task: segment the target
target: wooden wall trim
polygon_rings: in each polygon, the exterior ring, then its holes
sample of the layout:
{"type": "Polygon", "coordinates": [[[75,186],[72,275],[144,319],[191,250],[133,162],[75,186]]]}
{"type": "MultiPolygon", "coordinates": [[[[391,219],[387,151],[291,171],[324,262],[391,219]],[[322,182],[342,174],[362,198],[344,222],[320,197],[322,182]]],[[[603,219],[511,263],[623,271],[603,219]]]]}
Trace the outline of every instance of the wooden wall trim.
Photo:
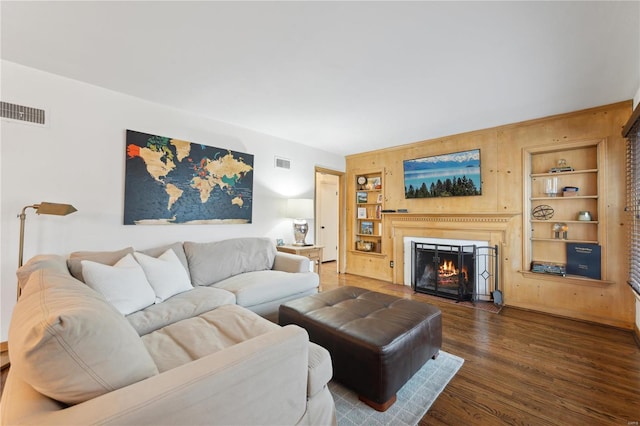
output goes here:
{"type": "MultiPolygon", "coordinates": [[[[640,104],[638,104],[627,122],[623,128],[622,132],[622,136],[626,138],[629,134],[636,123],[640,121],[640,104]]],[[[637,323],[633,325],[634,327],[633,333],[634,339],[638,347],[640,347],[640,330],[637,323]]],[[[636,292],[632,290],[632,292],[638,301],[640,302],[640,296],[636,292]]],[[[638,303],[635,304],[638,306],[638,303]]]]}
{"type": "Polygon", "coordinates": [[[0,352],[3,352],[8,350],[8,342],[6,341],[2,342],[0,342],[0,352]]]}
{"type": "Polygon", "coordinates": [[[488,222],[505,223],[510,221],[513,216],[519,216],[519,213],[509,214],[482,213],[464,214],[458,214],[436,213],[432,214],[422,213],[407,214],[403,213],[387,213],[384,218],[389,218],[394,222],[412,222],[414,221],[423,222],[488,222]]]}
{"type": "Polygon", "coordinates": [[[638,104],[634,110],[631,116],[623,128],[622,133],[622,137],[627,137],[635,123],[640,121],[640,104],[638,104]]]}

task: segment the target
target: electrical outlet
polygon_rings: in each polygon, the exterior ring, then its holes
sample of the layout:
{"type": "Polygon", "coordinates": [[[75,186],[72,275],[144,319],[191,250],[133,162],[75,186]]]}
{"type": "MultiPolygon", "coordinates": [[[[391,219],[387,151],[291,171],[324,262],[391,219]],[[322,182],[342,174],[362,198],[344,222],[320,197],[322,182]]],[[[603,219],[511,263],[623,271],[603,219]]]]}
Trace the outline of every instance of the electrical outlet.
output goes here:
{"type": "Polygon", "coordinates": [[[394,268],[394,261],[390,261],[390,268],[394,268]]]}

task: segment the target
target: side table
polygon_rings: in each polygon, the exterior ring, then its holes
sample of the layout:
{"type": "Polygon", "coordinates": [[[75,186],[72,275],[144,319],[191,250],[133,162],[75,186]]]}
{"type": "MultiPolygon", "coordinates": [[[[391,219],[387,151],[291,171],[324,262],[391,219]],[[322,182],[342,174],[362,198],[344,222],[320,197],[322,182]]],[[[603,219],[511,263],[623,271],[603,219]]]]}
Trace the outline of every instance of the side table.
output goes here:
{"type": "Polygon", "coordinates": [[[309,246],[281,245],[277,247],[277,251],[299,255],[309,258],[314,265],[314,269],[316,273],[320,274],[320,269],[322,257],[323,246],[315,246],[317,245],[309,246]]]}

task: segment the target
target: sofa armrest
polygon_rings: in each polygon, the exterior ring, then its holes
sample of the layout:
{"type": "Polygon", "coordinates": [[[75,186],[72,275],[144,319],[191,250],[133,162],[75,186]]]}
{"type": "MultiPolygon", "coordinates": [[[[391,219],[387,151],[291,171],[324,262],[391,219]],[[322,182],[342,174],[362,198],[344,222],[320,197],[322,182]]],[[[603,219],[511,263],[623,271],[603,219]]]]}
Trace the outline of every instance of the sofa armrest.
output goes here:
{"type": "Polygon", "coordinates": [[[294,273],[301,272],[310,272],[310,261],[307,257],[283,252],[277,252],[275,258],[274,264],[272,269],[275,270],[294,273]]]}
{"type": "Polygon", "coordinates": [[[17,378],[10,390],[17,391],[22,390],[21,394],[6,391],[2,399],[2,424],[104,424],[133,425],[190,424],[296,424],[305,414],[306,408],[309,340],[307,332],[298,326],[285,326],[163,373],[68,408],[63,408],[41,395],[17,378]],[[38,397],[52,402],[37,401],[38,397]]]}

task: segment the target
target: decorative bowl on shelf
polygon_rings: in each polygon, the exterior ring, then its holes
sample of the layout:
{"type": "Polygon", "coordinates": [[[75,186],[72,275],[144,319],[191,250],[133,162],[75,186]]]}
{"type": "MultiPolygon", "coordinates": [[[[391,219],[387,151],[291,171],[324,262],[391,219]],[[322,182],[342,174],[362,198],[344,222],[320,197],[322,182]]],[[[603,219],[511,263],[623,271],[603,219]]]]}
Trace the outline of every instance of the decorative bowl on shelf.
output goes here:
{"type": "Polygon", "coordinates": [[[360,251],[364,251],[369,252],[373,250],[373,247],[374,243],[370,241],[365,241],[359,240],[361,241],[356,241],[356,249],[360,251]]]}
{"type": "Polygon", "coordinates": [[[578,215],[578,220],[581,221],[592,221],[592,217],[590,212],[588,211],[580,211],[578,215]]]}

